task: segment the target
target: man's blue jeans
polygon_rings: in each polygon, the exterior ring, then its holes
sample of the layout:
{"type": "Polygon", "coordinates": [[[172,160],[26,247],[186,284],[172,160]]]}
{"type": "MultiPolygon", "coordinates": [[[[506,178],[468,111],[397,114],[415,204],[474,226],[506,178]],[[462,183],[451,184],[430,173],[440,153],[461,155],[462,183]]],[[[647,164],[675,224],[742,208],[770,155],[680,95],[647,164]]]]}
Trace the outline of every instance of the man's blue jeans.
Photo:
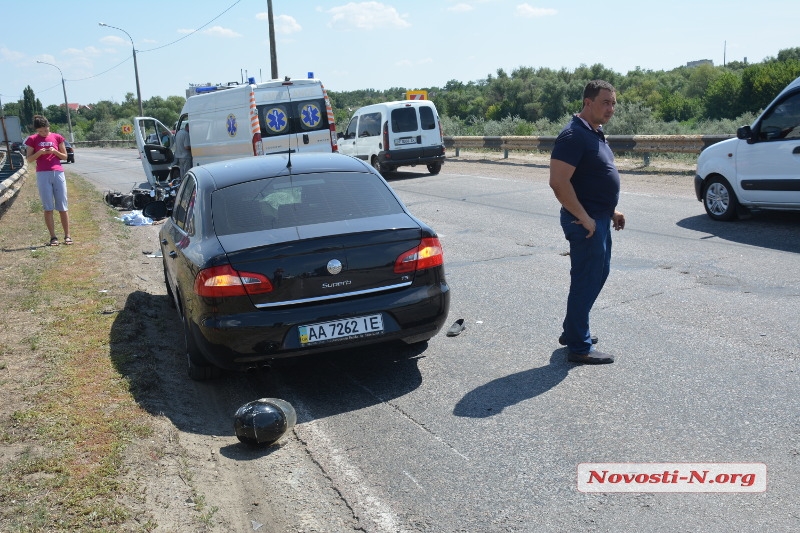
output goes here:
{"type": "Polygon", "coordinates": [[[595,217],[596,229],[592,237],[587,239],[587,230],[575,222],[577,218],[562,207],[560,218],[563,231],[570,244],[571,278],[566,314],[563,324],[564,334],[569,351],[579,354],[588,354],[592,349],[589,321],[590,311],[600,293],[609,274],[612,243],[611,234],[611,216],[595,217]]]}

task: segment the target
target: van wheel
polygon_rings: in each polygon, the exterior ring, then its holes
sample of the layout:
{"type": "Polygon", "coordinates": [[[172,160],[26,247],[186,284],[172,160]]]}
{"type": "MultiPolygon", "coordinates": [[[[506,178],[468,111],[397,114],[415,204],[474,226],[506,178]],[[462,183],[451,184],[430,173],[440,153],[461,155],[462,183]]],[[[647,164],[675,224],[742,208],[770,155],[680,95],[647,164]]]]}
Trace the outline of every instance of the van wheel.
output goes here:
{"type": "Polygon", "coordinates": [[[439,161],[435,163],[431,163],[427,164],[427,168],[430,174],[433,175],[437,175],[440,171],[442,167],[442,165],[439,161]]]}
{"type": "Polygon", "coordinates": [[[722,221],[728,221],[733,220],[736,216],[738,201],[735,194],[727,180],[721,176],[713,176],[709,180],[703,192],[703,204],[708,215],[711,219],[722,221]]]}
{"type": "Polygon", "coordinates": [[[379,161],[377,156],[373,156],[371,161],[372,167],[380,173],[382,170],[381,165],[379,161]]]}

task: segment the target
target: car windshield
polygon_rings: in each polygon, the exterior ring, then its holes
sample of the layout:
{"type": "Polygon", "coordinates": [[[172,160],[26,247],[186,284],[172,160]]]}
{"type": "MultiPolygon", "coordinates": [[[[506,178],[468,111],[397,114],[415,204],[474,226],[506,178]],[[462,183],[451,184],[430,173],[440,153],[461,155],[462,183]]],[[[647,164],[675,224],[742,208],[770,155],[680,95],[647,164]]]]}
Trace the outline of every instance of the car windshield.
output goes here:
{"type": "Polygon", "coordinates": [[[215,230],[218,236],[290,227],[402,213],[403,207],[380,178],[372,174],[331,172],[298,176],[284,176],[246,182],[218,190],[212,195],[212,213],[215,230]]]}

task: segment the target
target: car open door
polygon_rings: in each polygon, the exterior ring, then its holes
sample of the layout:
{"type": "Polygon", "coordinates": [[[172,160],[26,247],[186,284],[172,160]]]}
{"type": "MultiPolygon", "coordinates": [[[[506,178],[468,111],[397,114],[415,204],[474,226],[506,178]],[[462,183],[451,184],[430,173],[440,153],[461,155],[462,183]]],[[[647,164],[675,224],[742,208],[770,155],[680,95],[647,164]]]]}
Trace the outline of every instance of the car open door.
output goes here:
{"type": "Polygon", "coordinates": [[[173,167],[176,171],[175,178],[180,174],[171,148],[174,144],[174,135],[171,130],[156,119],[149,117],[134,117],[134,132],[138,150],[145,174],[149,183],[154,187],[169,181],[173,177],[173,167]]]}

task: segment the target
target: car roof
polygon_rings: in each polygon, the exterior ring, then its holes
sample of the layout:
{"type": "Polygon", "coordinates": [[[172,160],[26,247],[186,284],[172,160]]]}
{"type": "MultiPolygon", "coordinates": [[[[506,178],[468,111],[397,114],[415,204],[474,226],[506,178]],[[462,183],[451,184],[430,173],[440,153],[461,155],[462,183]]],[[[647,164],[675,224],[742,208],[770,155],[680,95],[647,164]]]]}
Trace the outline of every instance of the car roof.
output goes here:
{"type": "Polygon", "coordinates": [[[397,101],[394,101],[372,104],[359,108],[356,113],[360,114],[367,112],[373,112],[379,109],[386,110],[409,107],[430,107],[435,110],[435,106],[433,102],[429,100],[401,100],[397,101]]]}
{"type": "Polygon", "coordinates": [[[246,181],[289,174],[300,174],[326,172],[351,172],[372,173],[372,167],[353,157],[336,153],[299,153],[297,154],[273,154],[261,156],[247,157],[211,163],[193,168],[192,172],[201,180],[204,173],[214,181],[214,189],[218,189],[246,181]],[[291,161],[291,170],[288,168],[291,161]]]}

